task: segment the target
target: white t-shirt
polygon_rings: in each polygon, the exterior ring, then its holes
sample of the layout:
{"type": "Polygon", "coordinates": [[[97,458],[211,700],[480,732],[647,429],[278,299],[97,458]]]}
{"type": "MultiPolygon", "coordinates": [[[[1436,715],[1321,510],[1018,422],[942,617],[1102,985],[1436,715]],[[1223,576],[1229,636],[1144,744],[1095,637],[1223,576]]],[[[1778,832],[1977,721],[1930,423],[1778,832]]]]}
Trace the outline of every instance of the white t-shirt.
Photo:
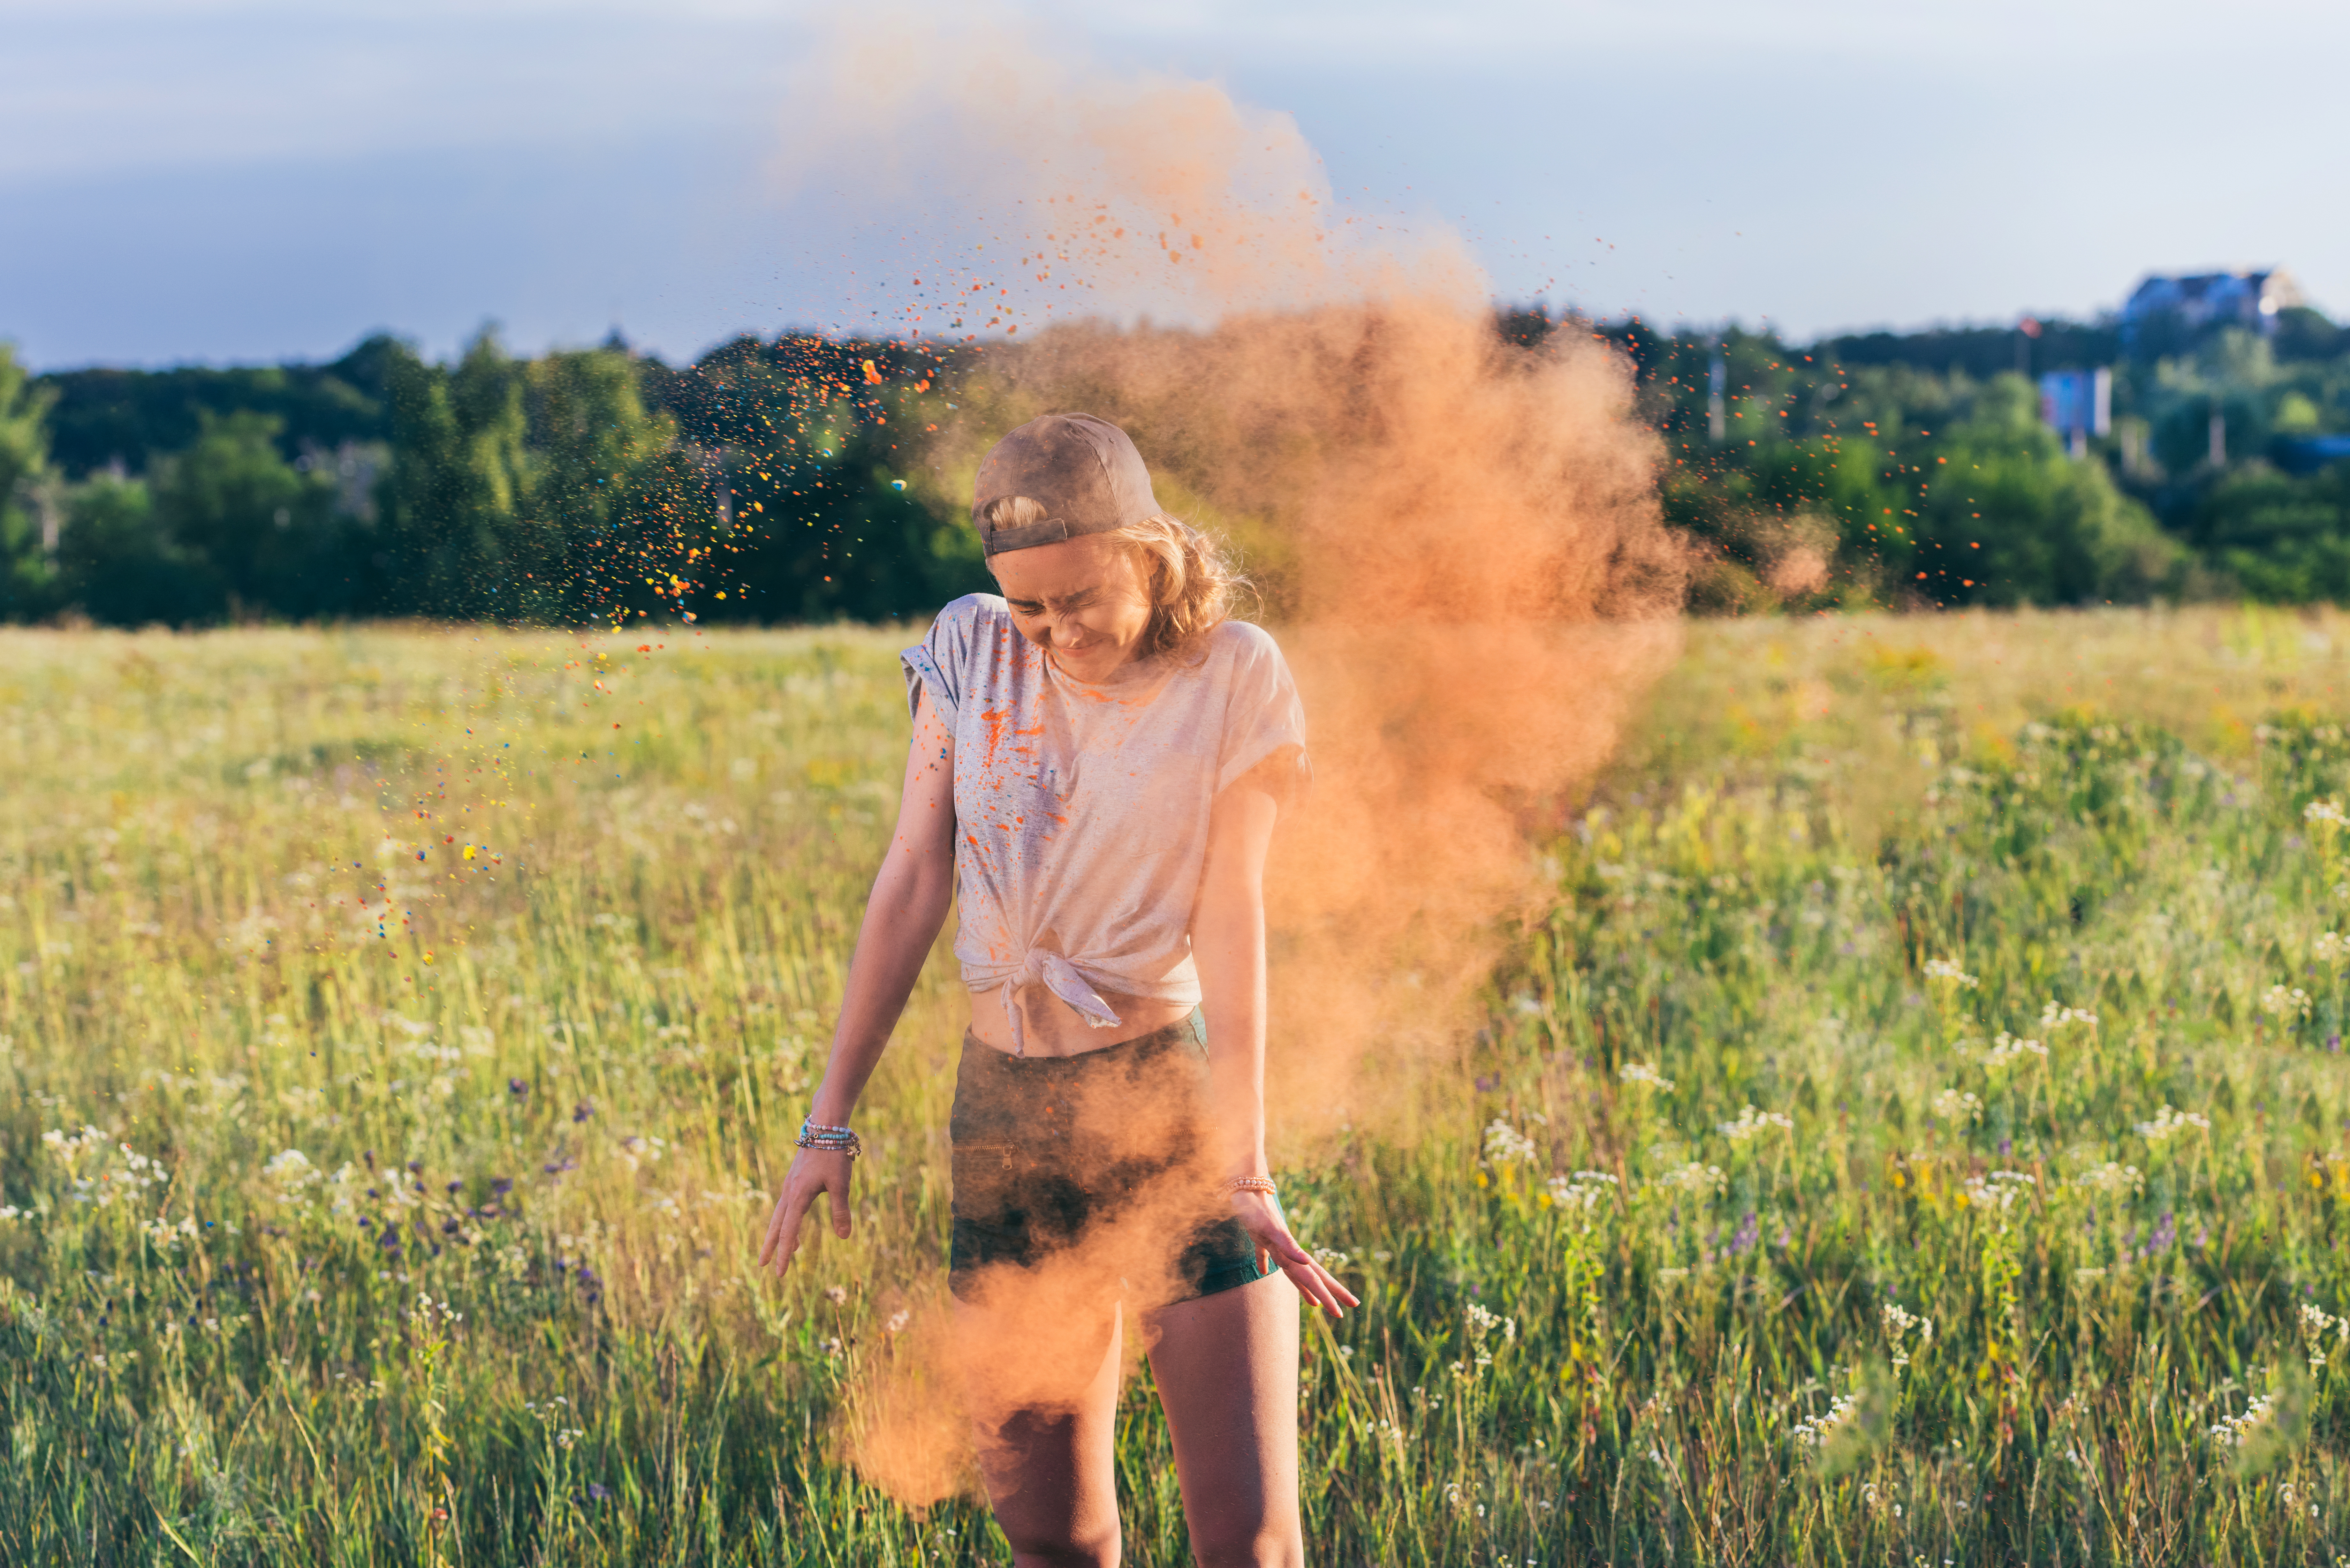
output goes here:
{"type": "Polygon", "coordinates": [[[1188,933],[1216,794],[1262,763],[1288,749],[1305,772],[1303,713],[1288,668],[1271,635],[1251,623],[1224,622],[1185,659],[1161,656],[1129,663],[1101,686],[1072,680],[1020,633],[1002,597],[972,594],[943,607],[922,643],[901,653],[911,703],[921,689],[953,735],[959,926],[954,950],[972,992],[1002,986],[1016,1044],[1024,1044],[1014,996],[1022,986],[1043,983],[1097,1027],[1118,1023],[1100,992],[1185,1004],[1201,1000],[1188,933]]]}

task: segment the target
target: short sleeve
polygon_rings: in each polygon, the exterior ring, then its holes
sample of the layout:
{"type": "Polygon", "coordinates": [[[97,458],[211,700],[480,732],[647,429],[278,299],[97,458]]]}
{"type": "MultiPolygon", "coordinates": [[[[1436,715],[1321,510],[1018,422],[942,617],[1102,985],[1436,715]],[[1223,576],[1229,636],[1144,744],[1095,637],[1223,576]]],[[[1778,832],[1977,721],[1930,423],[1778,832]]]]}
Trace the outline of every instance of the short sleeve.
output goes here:
{"type": "Polygon", "coordinates": [[[1272,637],[1260,627],[1236,622],[1219,628],[1218,635],[1232,644],[1229,692],[1219,751],[1215,790],[1220,793],[1268,761],[1287,754],[1294,761],[1284,772],[1276,794],[1285,801],[1310,778],[1302,705],[1287,664],[1272,637]]]}
{"type": "Polygon", "coordinates": [[[918,708],[920,691],[928,690],[934,711],[951,728],[958,720],[959,707],[983,607],[976,594],[951,602],[940,611],[921,643],[902,650],[900,657],[910,712],[918,708]]]}

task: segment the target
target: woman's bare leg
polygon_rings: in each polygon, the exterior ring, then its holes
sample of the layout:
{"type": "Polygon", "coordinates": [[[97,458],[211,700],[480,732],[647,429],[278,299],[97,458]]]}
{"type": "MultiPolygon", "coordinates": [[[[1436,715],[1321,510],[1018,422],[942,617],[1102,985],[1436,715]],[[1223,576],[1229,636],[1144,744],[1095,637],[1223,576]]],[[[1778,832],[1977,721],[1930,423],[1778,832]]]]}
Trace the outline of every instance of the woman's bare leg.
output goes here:
{"type": "Polygon", "coordinates": [[[965,1358],[965,1382],[981,1466],[993,1512],[1021,1568],[1114,1568],[1121,1548],[1114,1472],[1115,1411],[1120,1382],[1121,1324],[1116,1303],[1108,1305],[1105,1329],[1049,1348],[1039,1342],[1039,1324],[1026,1314],[986,1311],[959,1302],[955,1310],[965,1358]],[[1040,1353],[1075,1370],[1068,1387],[1047,1403],[1005,1402],[1003,1374],[1005,1369],[1033,1388],[1040,1353]]]}
{"type": "Polygon", "coordinates": [[[1298,1413],[1299,1295],[1285,1276],[1277,1273],[1251,1284],[1162,1309],[1149,1318],[1151,1365],[1171,1431],[1194,1557],[1205,1568],[1299,1568],[1304,1560],[1299,1498],[1298,1413]]]}

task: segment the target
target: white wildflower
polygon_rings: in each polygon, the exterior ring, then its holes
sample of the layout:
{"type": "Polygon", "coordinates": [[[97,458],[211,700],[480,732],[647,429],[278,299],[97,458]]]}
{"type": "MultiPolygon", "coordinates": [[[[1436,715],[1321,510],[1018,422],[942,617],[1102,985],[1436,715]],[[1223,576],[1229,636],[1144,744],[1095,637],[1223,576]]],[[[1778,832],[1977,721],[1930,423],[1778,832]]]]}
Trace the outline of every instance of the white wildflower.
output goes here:
{"type": "Polygon", "coordinates": [[[2275,1403],[2273,1395],[2263,1395],[2252,1400],[2241,1416],[2224,1417],[2209,1429],[2209,1436],[2240,1448],[2271,1415],[2275,1403]]]}
{"type": "MultiPolygon", "coordinates": [[[[1985,1068],[2002,1068],[2020,1063],[2026,1055],[2034,1055],[2045,1059],[2048,1055],[2048,1049],[2040,1040],[2017,1038],[2002,1030],[1996,1035],[1993,1044],[1982,1058],[1985,1068]]],[[[2094,1023],[2094,1015],[2089,1015],[2089,1022],[2094,1023]]]]}
{"type": "Polygon", "coordinates": [[[1854,1417],[1859,1407],[1856,1395],[1837,1396],[1825,1415],[1805,1418],[1794,1427],[1793,1436],[1799,1444],[1819,1449],[1833,1433],[1854,1417]]]}
{"type": "Polygon", "coordinates": [[[1534,1162],[1538,1152],[1532,1138],[1519,1132],[1503,1120],[1495,1119],[1485,1129],[1484,1150],[1487,1160],[1495,1165],[1503,1166],[1534,1162]]]}
{"type": "Polygon", "coordinates": [[[1942,959],[1928,960],[1922,969],[1926,979],[1952,981],[1959,989],[1975,989],[1979,984],[1978,977],[1965,973],[1957,962],[1942,959]]]}
{"type": "Polygon", "coordinates": [[[2344,808],[2339,800],[2331,798],[2322,801],[2313,801],[2305,805],[2303,813],[2303,821],[2314,826],[2339,828],[2350,821],[2350,817],[2345,817],[2344,808]]]}
{"type": "Polygon", "coordinates": [[[2099,1021],[2095,1012],[2082,1009],[2062,1005],[2053,997],[2043,1004],[2040,1020],[2041,1027],[2045,1031],[2053,1033],[2055,1029],[2077,1023],[2094,1029],[2099,1021]]]}
{"type": "Polygon", "coordinates": [[[1793,1132],[1794,1125],[1791,1117],[1777,1112],[1760,1112],[1749,1102],[1734,1120],[1717,1124],[1717,1130],[1734,1142],[1744,1142],[1762,1132],[1773,1128],[1793,1132]]]}
{"type": "Polygon", "coordinates": [[[1492,1312],[1473,1301],[1467,1307],[1468,1326],[1472,1340],[1482,1341],[1494,1329],[1499,1328],[1503,1341],[1513,1342],[1515,1334],[1514,1320],[1492,1312]]]}
{"type": "Polygon", "coordinates": [[[1932,1344],[1935,1326],[1931,1318],[1909,1313],[1895,1302],[1887,1301],[1881,1305],[1880,1314],[1890,1345],[1892,1367],[1898,1371],[1907,1366],[1911,1359],[1910,1338],[1915,1335],[1916,1349],[1921,1352],[1932,1344]]]}
{"type": "Polygon", "coordinates": [[[2314,1373],[2328,1364],[2324,1342],[2329,1334],[2339,1343],[2350,1343],[2350,1317],[2331,1314],[2314,1303],[2305,1302],[2298,1309],[2298,1322],[2300,1330],[2309,1358],[2308,1366],[2314,1373]]]}
{"type": "Polygon", "coordinates": [[[1623,1083],[1637,1085],[1644,1085],[1667,1094],[1676,1087],[1674,1081],[1662,1076],[1653,1065],[1637,1063],[1627,1063],[1619,1066],[1617,1075],[1623,1083]]]}
{"type": "Polygon", "coordinates": [[[198,1228],[192,1217],[184,1217],[175,1223],[165,1219],[157,1219],[141,1223],[140,1231],[151,1243],[160,1249],[177,1248],[183,1240],[192,1240],[198,1233],[198,1228]]]}
{"type": "Polygon", "coordinates": [[[1727,1178],[1721,1168],[1697,1161],[1690,1161],[1679,1167],[1667,1171],[1657,1178],[1657,1185],[1697,1194],[1726,1192],[1727,1178]]]}
{"type": "Polygon", "coordinates": [[[1617,1185],[1617,1178],[1605,1172],[1580,1170],[1570,1176],[1554,1175],[1546,1182],[1546,1190],[1551,1202],[1559,1208],[1588,1216],[1602,1206],[1610,1187],[1617,1185]]]}
{"type": "Polygon", "coordinates": [[[299,1149],[286,1148],[264,1162],[262,1172],[275,1181],[286,1197],[293,1197],[308,1186],[322,1179],[323,1175],[299,1149]]]}
{"type": "Polygon", "coordinates": [[[2329,930],[2317,937],[2313,947],[2314,955],[2317,961],[2332,965],[2340,963],[2346,954],[2350,954],[2350,943],[2339,933],[2329,930]]]}
{"type": "Polygon", "coordinates": [[[2110,1196],[2125,1196],[2144,1190],[2145,1178],[2137,1167],[2109,1161],[2085,1172],[2075,1179],[2074,1185],[2110,1196]]]}
{"type": "Polygon", "coordinates": [[[1984,1106],[1973,1093],[1948,1087],[1937,1095],[1932,1104],[1935,1114],[1944,1119],[1965,1126],[1981,1118],[1984,1106]]]}
{"type": "Polygon", "coordinates": [[[2198,1113],[2178,1111],[2165,1102],[2152,1120],[2135,1124],[2135,1130],[2150,1143],[2163,1143],[2177,1135],[2191,1129],[2209,1131],[2211,1124],[2208,1117],[2198,1113]]]}
{"type": "Polygon", "coordinates": [[[2282,1019],[2291,1017],[2308,1018],[2312,1009],[2312,999],[2304,990],[2281,983],[2272,986],[2260,1003],[2262,1010],[2273,1017],[2282,1019]]]}

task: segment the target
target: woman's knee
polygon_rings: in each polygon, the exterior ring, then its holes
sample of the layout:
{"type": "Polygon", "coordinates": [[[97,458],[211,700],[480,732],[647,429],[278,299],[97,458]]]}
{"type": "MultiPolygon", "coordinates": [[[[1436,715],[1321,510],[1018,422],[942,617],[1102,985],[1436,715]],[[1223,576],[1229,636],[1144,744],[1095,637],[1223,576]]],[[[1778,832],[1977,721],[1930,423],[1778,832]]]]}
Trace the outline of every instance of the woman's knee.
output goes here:
{"type": "Polygon", "coordinates": [[[1293,1521],[1259,1519],[1221,1521],[1192,1528],[1191,1549],[1199,1568],[1299,1568],[1303,1562],[1302,1538],[1293,1521]]]}
{"type": "Polygon", "coordinates": [[[1055,1528],[1029,1526],[998,1517],[1013,1552],[1014,1563],[1023,1568],[1115,1568],[1120,1560],[1121,1543],[1118,1528],[1114,1521],[1104,1527],[1055,1528]]]}

